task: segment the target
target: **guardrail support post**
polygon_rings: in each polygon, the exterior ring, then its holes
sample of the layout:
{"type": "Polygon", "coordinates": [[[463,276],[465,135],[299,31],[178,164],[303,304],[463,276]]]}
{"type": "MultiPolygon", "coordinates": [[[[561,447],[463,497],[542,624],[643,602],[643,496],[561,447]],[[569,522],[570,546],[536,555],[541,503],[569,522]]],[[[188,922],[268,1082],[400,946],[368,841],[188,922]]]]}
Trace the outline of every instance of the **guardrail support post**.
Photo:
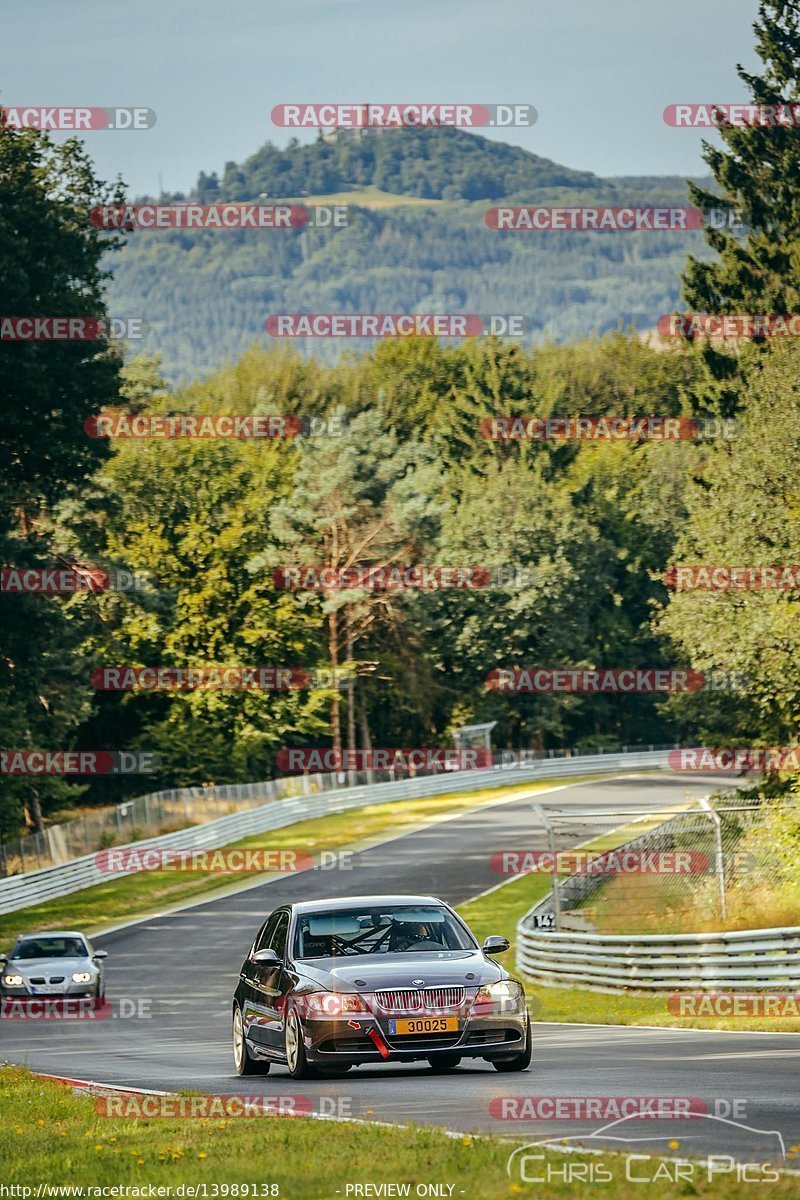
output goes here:
{"type": "Polygon", "coordinates": [[[548,842],[553,859],[553,870],[551,874],[551,884],[553,900],[554,920],[554,926],[557,931],[561,928],[561,905],[559,891],[559,884],[557,868],[557,852],[555,838],[555,833],[543,807],[539,805],[532,805],[533,810],[546,830],[548,842]]]}
{"type": "Polygon", "coordinates": [[[716,850],[715,855],[715,865],[720,905],[722,921],[727,921],[727,911],[724,872],[724,856],[721,831],[721,821],[719,816],[710,804],[708,798],[702,798],[699,802],[701,806],[709,815],[714,825],[716,850]]]}

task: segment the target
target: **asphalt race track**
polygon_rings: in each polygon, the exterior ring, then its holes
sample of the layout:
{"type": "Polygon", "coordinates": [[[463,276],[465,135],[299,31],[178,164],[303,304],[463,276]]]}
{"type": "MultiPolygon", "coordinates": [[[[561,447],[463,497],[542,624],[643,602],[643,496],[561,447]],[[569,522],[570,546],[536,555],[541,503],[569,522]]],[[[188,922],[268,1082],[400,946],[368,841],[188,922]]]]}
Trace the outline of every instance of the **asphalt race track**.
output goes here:
{"type": "MultiPolygon", "coordinates": [[[[639,1148],[661,1149],[660,1139],[678,1138],[685,1154],[729,1153],[754,1161],[775,1157],[776,1137],[759,1131],[780,1131],[787,1148],[800,1142],[800,1035],[728,1033],[546,1024],[546,1011],[535,1028],[533,1065],[528,1073],[502,1076],[478,1059],[449,1075],[437,1076],[424,1064],[359,1068],[342,1077],[298,1082],[277,1066],[269,1076],[238,1079],[233,1072],[230,1042],[230,1004],[239,968],[265,913],[287,900],[405,891],[437,895],[456,905],[498,883],[488,859],[498,849],[544,848],[541,831],[533,830],[530,801],[517,799],[464,815],[357,853],[351,871],[309,871],[128,926],[94,939],[108,951],[108,992],[115,1018],[102,1021],[3,1021],[0,1027],[0,1056],[44,1072],[136,1088],[308,1097],[317,1112],[380,1121],[437,1123],[451,1130],[496,1132],[531,1141],[585,1137],[607,1121],[502,1120],[490,1113],[489,1103],[507,1097],[657,1096],[699,1098],[713,1114],[715,1101],[745,1101],[745,1113],[734,1126],[707,1117],[692,1121],[628,1121],[606,1132],[639,1148]],[[116,1007],[122,1001],[149,1000],[152,1017],[123,1019],[116,1007]]],[[[668,806],[708,793],[709,781],[655,773],[572,785],[540,800],[578,808],[668,806]]],[[[718,1115],[732,1117],[723,1102],[718,1115]]]]}

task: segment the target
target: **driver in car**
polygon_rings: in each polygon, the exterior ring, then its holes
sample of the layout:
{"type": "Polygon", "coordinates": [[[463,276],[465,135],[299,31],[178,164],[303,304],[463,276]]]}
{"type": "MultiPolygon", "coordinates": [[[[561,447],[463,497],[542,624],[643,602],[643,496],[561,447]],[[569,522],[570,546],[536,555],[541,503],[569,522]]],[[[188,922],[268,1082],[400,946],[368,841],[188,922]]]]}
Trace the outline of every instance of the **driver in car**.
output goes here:
{"type": "Polygon", "coordinates": [[[410,949],[421,950],[442,950],[442,943],[430,937],[431,932],[427,924],[415,924],[407,923],[397,923],[392,933],[392,950],[402,952],[410,949]]]}

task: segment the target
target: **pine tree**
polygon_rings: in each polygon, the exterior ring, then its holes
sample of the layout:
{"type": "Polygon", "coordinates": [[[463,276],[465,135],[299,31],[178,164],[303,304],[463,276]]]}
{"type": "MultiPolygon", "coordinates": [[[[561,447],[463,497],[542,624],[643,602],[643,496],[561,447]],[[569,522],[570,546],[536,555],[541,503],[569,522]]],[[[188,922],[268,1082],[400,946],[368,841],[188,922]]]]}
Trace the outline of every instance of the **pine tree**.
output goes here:
{"type": "MultiPolygon", "coordinates": [[[[702,210],[742,211],[746,229],[744,237],[732,227],[721,229],[706,227],[703,235],[718,257],[704,262],[690,256],[683,279],[683,296],[693,311],[715,313],[792,313],[800,311],[800,128],[791,124],[752,124],[739,125],[722,124],[719,128],[723,149],[704,142],[704,158],[716,182],[719,194],[689,183],[691,201],[702,210]]],[[[749,73],[740,63],[736,71],[748,90],[753,104],[760,106],[800,104],[800,9],[797,0],[762,0],[754,27],[757,52],[765,67],[761,75],[749,73]]],[[[706,346],[703,354],[716,380],[730,379],[736,370],[735,359],[706,346]]]]}

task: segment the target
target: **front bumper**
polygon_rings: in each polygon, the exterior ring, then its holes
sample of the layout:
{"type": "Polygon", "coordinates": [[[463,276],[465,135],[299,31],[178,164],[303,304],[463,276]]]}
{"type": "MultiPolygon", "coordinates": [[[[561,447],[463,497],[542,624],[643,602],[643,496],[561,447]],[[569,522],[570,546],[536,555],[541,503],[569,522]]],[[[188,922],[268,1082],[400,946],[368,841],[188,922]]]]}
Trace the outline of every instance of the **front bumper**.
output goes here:
{"type": "Polygon", "coordinates": [[[306,1054],[309,1061],[317,1065],[333,1065],[337,1062],[364,1063],[387,1061],[412,1061],[442,1054],[482,1058],[502,1057],[522,1052],[526,1039],[526,1014],[524,1010],[518,1013],[501,1013],[477,1017],[458,1017],[458,1030],[441,1033],[390,1035],[388,1019],[375,1016],[369,1018],[325,1020],[304,1019],[302,1023],[306,1054]],[[381,1052],[373,1033],[388,1054],[381,1052]]]}
{"type": "Polygon", "coordinates": [[[87,983],[74,983],[70,980],[58,985],[36,985],[26,982],[19,986],[10,987],[5,985],[0,985],[0,998],[17,999],[55,999],[89,997],[98,996],[101,985],[100,976],[87,983]]]}

